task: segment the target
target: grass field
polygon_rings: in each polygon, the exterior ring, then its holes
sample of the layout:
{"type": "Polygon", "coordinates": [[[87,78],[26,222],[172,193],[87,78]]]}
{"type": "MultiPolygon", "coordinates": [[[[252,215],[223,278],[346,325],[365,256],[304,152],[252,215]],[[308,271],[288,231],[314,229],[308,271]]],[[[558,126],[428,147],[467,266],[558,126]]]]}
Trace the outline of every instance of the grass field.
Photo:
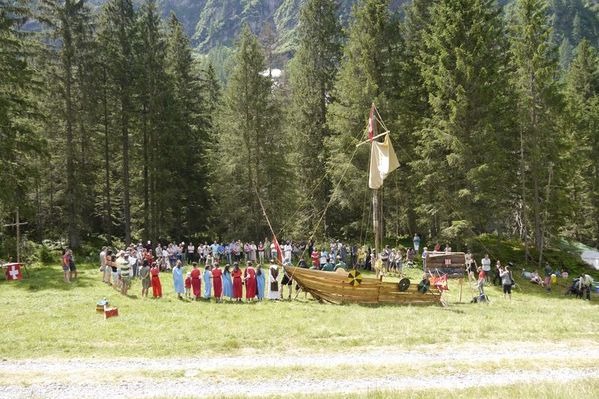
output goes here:
{"type": "MultiPolygon", "coordinates": [[[[79,280],[67,285],[63,283],[61,270],[56,266],[38,266],[29,267],[30,277],[18,282],[0,282],[0,302],[3,308],[0,318],[4,329],[0,337],[0,355],[9,359],[49,357],[159,357],[260,352],[265,349],[278,351],[295,350],[308,350],[312,352],[343,351],[348,349],[383,345],[396,346],[407,349],[430,344],[461,345],[493,340],[578,343],[599,342],[599,302],[596,297],[590,302],[563,296],[565,282],[550,293],[522,281],[511,302],[504,300],[497,287],[489,287],[487,291],[492,301],[490,305],[468,303],[475,291],[466,283],[463,288],[462,303],[457,303],[459,295],[458,282],[450,281],[449,307],[371,307],[355,305],[336,306],[318,303],[300,293],[299,300],[248,304],[179,301],[174,294],[170,273],[161,273],[165,297],[161,299],[140,299],[141,284],[135,281],[127,298],[101,282],[101,276],[94,265],[80,265],[79,280]],[[104,297],[119,308],[120,317],[107,320],[95,312],[95,303],[104,297]]],[[[418,272],[411,269],[412,277],[417,278],[418,272]]]]}

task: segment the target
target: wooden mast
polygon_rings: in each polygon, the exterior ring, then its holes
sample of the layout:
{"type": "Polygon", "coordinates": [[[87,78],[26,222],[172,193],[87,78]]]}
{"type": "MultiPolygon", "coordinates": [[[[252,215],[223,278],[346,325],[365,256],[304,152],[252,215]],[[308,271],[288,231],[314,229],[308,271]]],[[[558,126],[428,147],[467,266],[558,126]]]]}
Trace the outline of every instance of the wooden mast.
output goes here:
{"type": "Polygon", "coordinates": [[[382,248],[383,229],[382,206],[382,189],[372,189],[373,214],[374,242],[374,246],[375,262],[378,257],[382,248]]]}

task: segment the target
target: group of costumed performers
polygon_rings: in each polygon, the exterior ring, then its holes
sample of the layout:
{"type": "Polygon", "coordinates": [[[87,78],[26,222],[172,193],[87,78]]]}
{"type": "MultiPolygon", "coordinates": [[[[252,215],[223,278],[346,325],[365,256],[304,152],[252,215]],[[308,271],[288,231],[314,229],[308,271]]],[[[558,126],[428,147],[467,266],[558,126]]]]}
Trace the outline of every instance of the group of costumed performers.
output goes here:
{"type": "MultiPolygon", "coordinates": [[[[291,298],[293,280],[291,275],[274,263],[266,267],[259,264],[255,266],[252,261],[246,261],[246,267],[242,269],[236,261],[232,266],[228,264],[221,268],[217,261],[210,264],[200,265],[196,262],[192,262],[190,271],[185,271],[185,266],[181,260],[177,260],[171,271],[172,275],[174,292],[179,299],[196,300],[202,299],[207,300],[214,298],[217,303],[227,300],[238,302],[251,302],[265,299],[280,300],[284,287],[288,287],[288,298],[291,298]]],[[[103,281],[113,286],[125,296],[133,281],[140,280],[142,288],[142,297],[148,297],[151,288],[153,298],[161,298],[163,294],[163,288],[160,277],[161,271],[159,266],[156,262],[150,263],[147,259],[143,259],[141,268],[131,268],[130,255],[127,251],[120,251],[114,256],[110,250],[104,250],[100,269],[103,273],[103,281]]]]}

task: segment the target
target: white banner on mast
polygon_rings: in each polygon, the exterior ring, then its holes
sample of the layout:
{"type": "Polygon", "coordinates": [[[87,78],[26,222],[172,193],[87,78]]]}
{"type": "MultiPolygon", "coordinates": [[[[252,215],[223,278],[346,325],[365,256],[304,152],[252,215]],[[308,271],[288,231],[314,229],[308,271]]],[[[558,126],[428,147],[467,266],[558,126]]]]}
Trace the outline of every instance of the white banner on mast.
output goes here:
{"type": "Polygon", "coordinates": [[[389,173],[399,167],[399,163],[388,134],[387,134],[383,142],[379,142],[373,141],[371,144],[370,169],[369,176],[369,187],[372,189],[378,189],[383,185],[383,181],[389,173]]]}

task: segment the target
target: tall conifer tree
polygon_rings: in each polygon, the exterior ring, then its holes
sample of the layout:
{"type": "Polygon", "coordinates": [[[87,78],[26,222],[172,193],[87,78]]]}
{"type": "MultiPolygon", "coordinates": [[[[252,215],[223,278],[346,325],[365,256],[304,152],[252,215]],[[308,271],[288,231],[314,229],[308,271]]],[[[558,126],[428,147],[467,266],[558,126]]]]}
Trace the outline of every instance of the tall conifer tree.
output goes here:
{"type": "Polygon", "coordinates": [[[336,2],[332,0],[310,0],[302,7],[299,22],[299,47],[289,67],[290,71],[291,105],[289,109],[289,129],[295,148],[294,163],[299,184],[297,188],[301,207],[306,210],[297,217],[298,228],[304,234],[312,231],[324,208],[330,186],[329,180],[325,178],[327,155],[324,144],[326,139],[330,134],[327,124],[328,106],[332,99],[332,90],[341,54],[341,30],[336,15],[336,2]]]}
{"type": "MultiPolygon", "coordinates": [[[[511,24],[511,47],[514,72],[514,85],[518,94],[518,122],[520,133],[520,147],[521,161],[520,174],[523,223],[532,225],[535,248],[539,254],[539,264],[542,260],[545,238],[556,233],[560,215],[558,207],[561,165],[558,151],[560,147],[559,122],[561,103],[558,87],[559,67],[556,45],[551,41],[551,27],[546,2],[542,0],[518,0],[515,5],[514,15],[511,24]]],[[[527,233],[524,240],[528,240],[527,233]]]]}

